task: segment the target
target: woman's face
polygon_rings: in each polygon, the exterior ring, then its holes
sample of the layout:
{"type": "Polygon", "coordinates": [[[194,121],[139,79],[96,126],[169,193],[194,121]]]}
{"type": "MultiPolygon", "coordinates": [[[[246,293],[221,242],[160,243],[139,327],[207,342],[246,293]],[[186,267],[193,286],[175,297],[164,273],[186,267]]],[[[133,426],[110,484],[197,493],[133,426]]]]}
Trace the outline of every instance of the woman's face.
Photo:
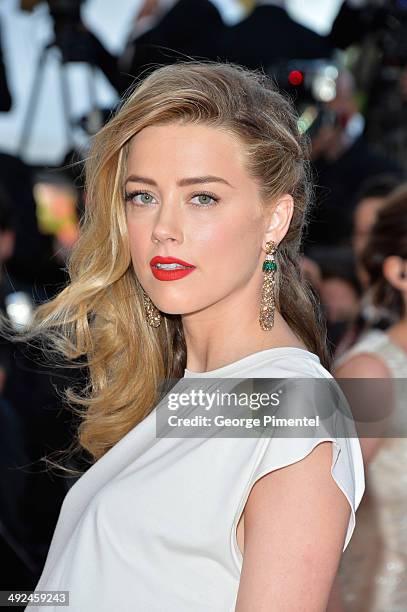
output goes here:
{"type": "Polygon", "coordinates": [[[140,283],[155,305],[162,311],[169,314],[186,314],[205,309],[238,291],[251,280],[260,287],[262,276],[261,265],[265,255],[261,250],[266,225],[256,181],[250,177],[245,168],[243,146],[236,138],[217,128],[193,124],[168,124],[146,127],[134,137],[130,144],[126,177],[126,214],[133,267],[140,283]],[[179,271],[158,270],[152,267],[151,260],[156,256],[164,258],[176,258],[194,267],[179,271]]]}

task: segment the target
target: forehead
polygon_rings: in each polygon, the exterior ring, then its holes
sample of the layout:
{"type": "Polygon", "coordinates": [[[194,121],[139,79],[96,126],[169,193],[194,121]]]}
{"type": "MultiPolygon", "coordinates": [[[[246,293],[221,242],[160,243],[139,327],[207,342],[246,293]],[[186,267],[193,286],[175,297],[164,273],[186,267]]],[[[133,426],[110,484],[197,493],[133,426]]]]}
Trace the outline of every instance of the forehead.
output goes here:
{"type": "Polygon", "coordinates": [[[130,140],[127,163],[128,167],[140,166],[144,167],[153,166],[158,171],[164,163],[167,168],[176,168],[182,165],[185,170],[203,168],[214,173],[222,170],[226,172],[238,172],[244,171],[245,152],[244,145],[239,137],[220,128],[201,124],[183,124],[172,123],[149,126],[143,129],[130,140]]]}

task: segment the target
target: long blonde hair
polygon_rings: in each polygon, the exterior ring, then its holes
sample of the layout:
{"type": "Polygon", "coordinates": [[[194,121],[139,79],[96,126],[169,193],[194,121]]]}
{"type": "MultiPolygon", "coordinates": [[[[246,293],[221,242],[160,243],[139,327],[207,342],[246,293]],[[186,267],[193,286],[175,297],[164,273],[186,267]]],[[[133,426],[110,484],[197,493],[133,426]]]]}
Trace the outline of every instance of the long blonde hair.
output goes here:
{"type": "Polygon", "coordinates": [[[132,268],[124,202],[124,175],[130,139],[147,126],[179,121],[201,123],[226,130],[240,138],[246,150],[248,172],[259,181],[265,207],[284,192],[293,195],[295,206],[289,230],[279,246],[277,256],[276,305],[283,317],[310,350],[319,355],[324,366],[329,367],[324,327],[313,293],[301,277],[299,266],[300,245],[312,192],[309,170],[309,142],[298,130],[298,118],[291,102],[278,91],[271,80],[262,73],[225,63],[187,61],[159,68],[137,85],[112,118],[94,138],[86,165],[86,207],[80,223],[80,236],[67,262],[70,282],[56,297],[38,306],[32,323],[18,341],[30,341],[34,338],[41,338],[46,353],[54,364],[62,357],[74,367],[87,367],[87,384],[79,391],[69,388],[65,392],[67,401],[80,418],[75,444],[89,453],[94,462],[151,412],[157,400],[158,387],[163,380],[183,377],[186,360],[186,348],[180,315],[162,314],[162,323],[157,329],[146,323],[142,288],[132,268]]]}

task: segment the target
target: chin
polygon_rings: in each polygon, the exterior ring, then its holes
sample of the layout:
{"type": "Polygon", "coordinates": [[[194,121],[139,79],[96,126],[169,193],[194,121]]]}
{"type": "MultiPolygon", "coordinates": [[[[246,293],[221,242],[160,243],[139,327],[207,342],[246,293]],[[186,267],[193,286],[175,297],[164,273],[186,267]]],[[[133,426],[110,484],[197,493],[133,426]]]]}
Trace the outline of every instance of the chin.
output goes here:
{"type": "Polygon", "coordinates": [[[202,309],[198,307],[192,309],[190,302],[188,304],[182,303],[184,304],[177,304],[173,301],[170,306],[168,303],[161,303],[161,305],[159,301],[156,302],[151,298],[156,307],[164,314],[169,315],[175,315],[182,316],[192,314],[202,309]]]}
{"type": "Polygon", "coordinates": [[[149,293],[150,297],[153,303],[160,312],[164,314],[171,315],[182,315],[188,308],[185,303],[179,304],[174,300],[168,301],[170,300],[154,300],[154,297],[152,293],[149,293]]]}

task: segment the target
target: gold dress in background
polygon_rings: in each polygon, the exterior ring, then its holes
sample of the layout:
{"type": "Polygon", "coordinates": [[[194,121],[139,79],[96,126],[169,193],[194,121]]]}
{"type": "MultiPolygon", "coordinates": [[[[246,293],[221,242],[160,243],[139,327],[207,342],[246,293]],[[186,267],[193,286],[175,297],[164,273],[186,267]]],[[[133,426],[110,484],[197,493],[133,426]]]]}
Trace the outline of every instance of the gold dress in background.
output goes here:
{"type": "Polygon", "coordinates": [[[392,432],[404,432],[404,437],[387,437],[383,439],[377,452],[367,469],[366,478],[366,492],[357,512],[355,532],[342,558],[339,573],[343,599],[346,612],[407,612],[407,439],[406,435],[407,423],[407,354],[403,349],[392,342],[385,332],[378,330],[372,330],[363,336],[335,365],[340,365],[352,356],[367,352],[381,359],[392,373],[393,378],[404,379],[396,382],[395,389],[395,405],[392,420],[392,432]]]}

